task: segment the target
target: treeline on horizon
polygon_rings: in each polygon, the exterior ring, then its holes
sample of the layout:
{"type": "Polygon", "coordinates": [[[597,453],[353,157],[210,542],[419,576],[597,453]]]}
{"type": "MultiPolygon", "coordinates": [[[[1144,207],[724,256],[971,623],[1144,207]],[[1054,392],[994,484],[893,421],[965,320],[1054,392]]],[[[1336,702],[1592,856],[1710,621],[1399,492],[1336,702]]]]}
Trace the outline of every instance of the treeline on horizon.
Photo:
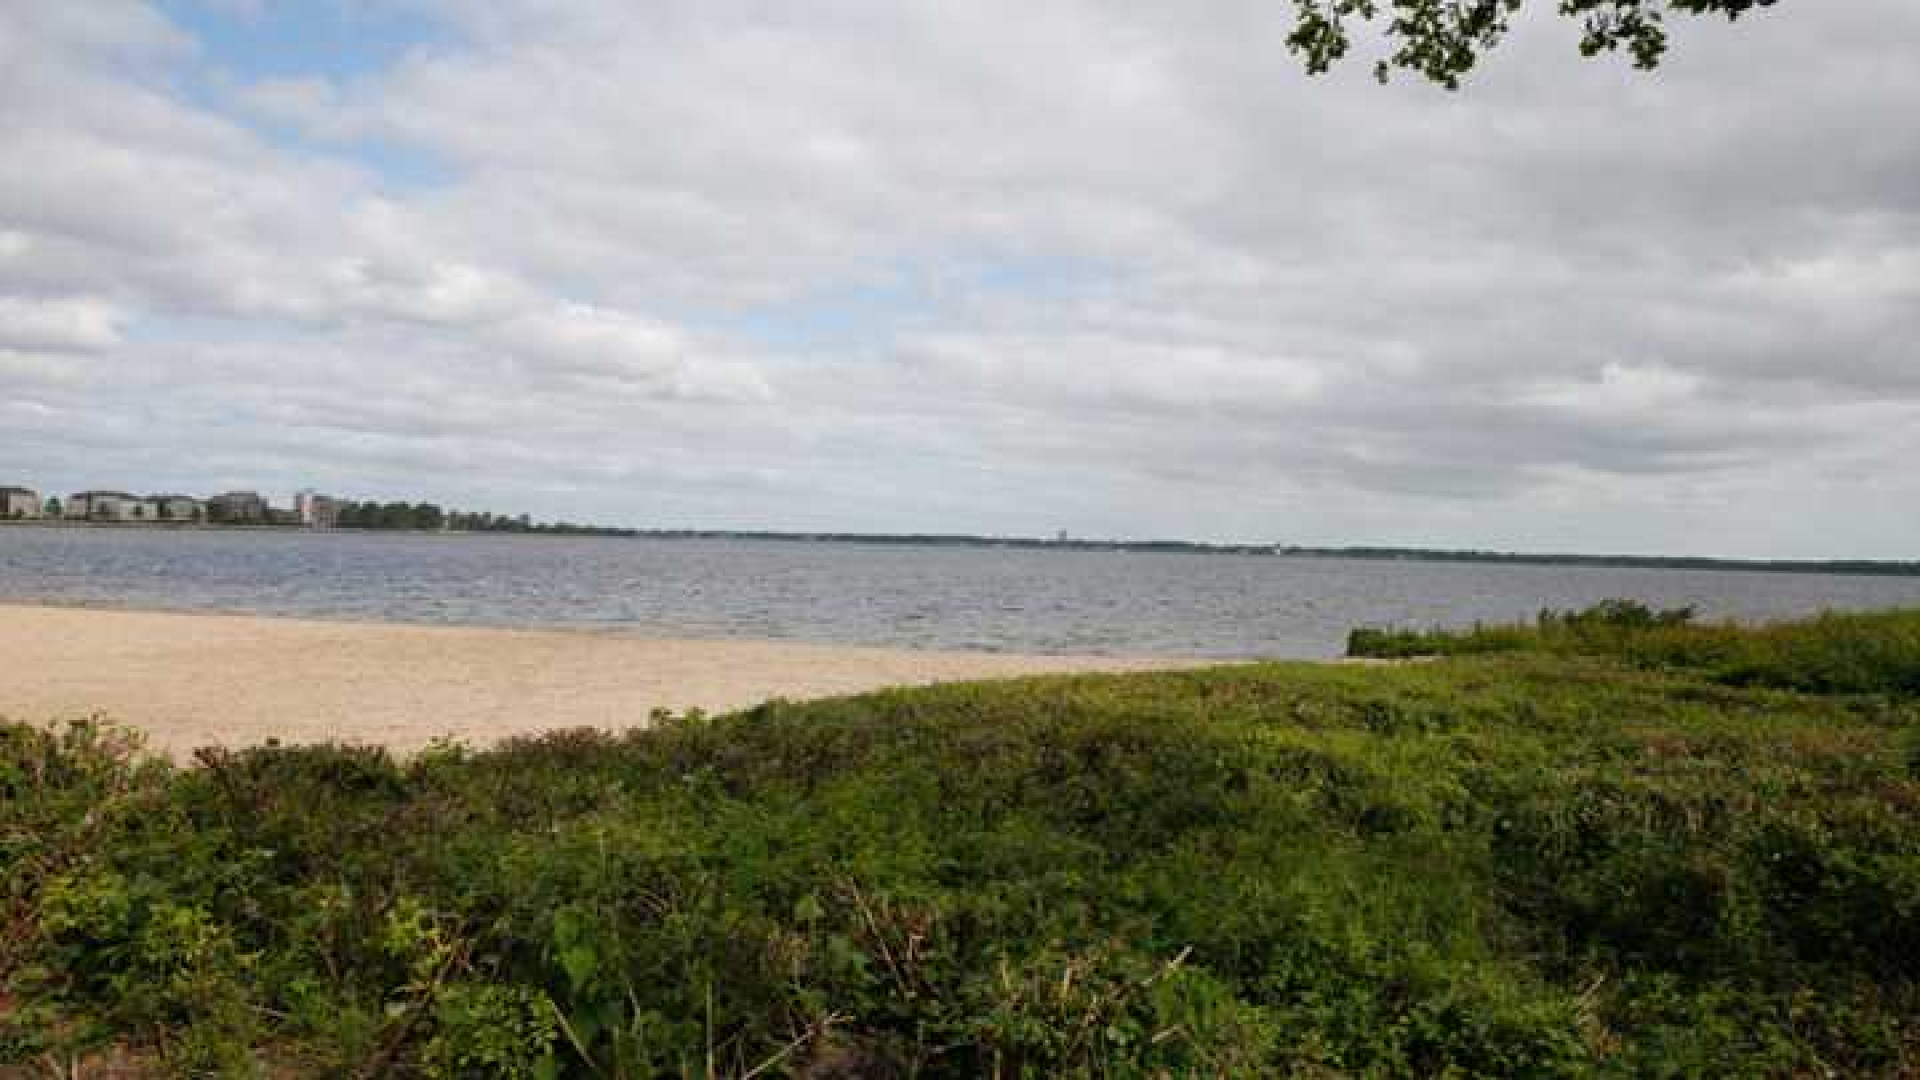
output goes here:
{"type": "Polygon", "coordinates": [[[1381,547],[1317,547],[1277,546],[1273,553],[1288,556],[1390,560],[1491,563],[1659,569],[1740,570],[1767,572],[1816,572],[1840,574],[1920,575],[1920,561],[1874,560],[1765,560],[1686,556],[1649,556],[1555,553],[1525,553],[1492,551],[1381,547]]]}
{"type": "Polygon", "coordinates": [[[536,522],[528,514],[508,515],[485,511],[465,511],[445,509],[431,502],[410,503],[401,501],[383,503],[347,501],[339,504],[335,527],[349,529],[407,531],[445,531],[468,532],[632,536],[636,531],[628,529],[611,529],[565,522],[536,522]]]}
{"type": "Polygon", "coordinates": [[[1702,557],[1508,552],[1486,550],[1364,546],[1337,547],[1216,543],[1158,539],[1051,538],[944,533],[880,533],[702,529],[646,529],[535,521],[530,515],[450,510],[429,502],[341,502],[336,525],[348,529],[573,535],[668,540],[801,541],[807,542],[1100,551],[1264,555],[1315,558],[1629,568],[1920,576],[1920,561],[1864,560],[1763,560],[1702,557]]]}

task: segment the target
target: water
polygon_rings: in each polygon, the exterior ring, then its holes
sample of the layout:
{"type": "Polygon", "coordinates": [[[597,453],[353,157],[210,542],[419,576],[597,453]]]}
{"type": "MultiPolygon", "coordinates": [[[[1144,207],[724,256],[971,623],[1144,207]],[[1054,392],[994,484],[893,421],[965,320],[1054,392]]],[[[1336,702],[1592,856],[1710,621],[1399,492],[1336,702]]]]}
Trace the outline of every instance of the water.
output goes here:
{"type": "Polygon", "coordinates": [[[765,541],[670,541],[562,537],[73,529],[0,527],[0,600],[104,607],[480,625],[585,628],[662,636],[772,638],[909,647],[1150,655],[1316,657],[1338,655],[1351,626],[1457,624],[1530,617],[1542,607],[1569,608],[1623,596],[1662,606],[1694,604],[1707,616],[1751,619],[1920,604],[1920,578],[1403,562],[1194,554],[956,548],[765,541]]]}

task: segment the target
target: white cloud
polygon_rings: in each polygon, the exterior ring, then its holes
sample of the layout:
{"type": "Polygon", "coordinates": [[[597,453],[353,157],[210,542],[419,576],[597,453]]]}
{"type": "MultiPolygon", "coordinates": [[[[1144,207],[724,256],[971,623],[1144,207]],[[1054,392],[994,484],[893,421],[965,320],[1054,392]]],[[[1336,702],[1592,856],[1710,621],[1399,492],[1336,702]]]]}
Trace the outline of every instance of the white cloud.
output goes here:
{"type": "Polygon", "coordinates": [[[242,87],[237,94],[238,104],[252,115],[271,122],[290,125],[318,138],[339,140],[352,137],[356,133],[345,117],[337,86],[329,79],[315,77],[267,79],[242,87]]]}
{"type": "Polygon", "coordinates": [[[111,304],[92,298],[38,299],[0,295],[0,348],[103,349],[120,343],[122,339],[118,327],[123,317],[111,304]]]}
{"type": "Polygon", "coordinates": [[[1706,403],[1701,396],[1706,381],[1696,374],[1657,365],[1633,365],[1610,362],[1602,366],[1596,379],[1573,381],[1556,379],[1519,398],[1522,403],[1545,409],[1628,426],[1641,424],[1670,413],[1699,411],[1706,403]]]}
{"type": "Polygon", "coordinates": [[[28,5],[0,29],[0,158],[29,164],[0,176],[0,400],[33,400],[64,422],[0,429],[0,456],[73,485],[164,457],[178,486],[323,484],[607,520],[815,528],[965,529],[1824,554],[1911,554],[1883,507],[1920,491],[1903,468],[1920,399],[1920,128],[1919,8],[1886,0],[1681,29],[1667,67],[1653,76],[1579,59],[1558,20],[1531,19],[1460,95],[1349,71],[1307,80],[1285,52],[1286,5],[1236,0],[1194,12],[1137,3],[902,5],[846,0],[794,9],[730,0],[461,3],[389,0],[446,19],[448,36],[375,72],[304,71],[243,86],[193,79],[196,64],[231,69],[143,3],[28,5]],[[1837,513],[1782,524],[1774,508],[1799,497],[1837,513]]]}

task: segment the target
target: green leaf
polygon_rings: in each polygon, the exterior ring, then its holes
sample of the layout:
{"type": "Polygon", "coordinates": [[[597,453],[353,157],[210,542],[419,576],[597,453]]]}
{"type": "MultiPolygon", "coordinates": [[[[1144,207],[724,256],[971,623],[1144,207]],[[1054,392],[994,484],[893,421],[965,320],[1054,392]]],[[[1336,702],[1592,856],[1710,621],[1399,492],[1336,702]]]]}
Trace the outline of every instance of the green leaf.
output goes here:
{"type": "Polygon", "coordinates": [[[590,981],[598,969],[598,954],[591,946],[580,944],[561,950],[559,957],[562,965],[574,990],[578,991],[590,981]]]}
{"type": "Polygon", "coordinates": [[[805,924],[820,921],[825,915],[825,910],[817,897],[812,894],[807,894],[800,897],[793,906],[793,917],[795,921],[805,924]]]}

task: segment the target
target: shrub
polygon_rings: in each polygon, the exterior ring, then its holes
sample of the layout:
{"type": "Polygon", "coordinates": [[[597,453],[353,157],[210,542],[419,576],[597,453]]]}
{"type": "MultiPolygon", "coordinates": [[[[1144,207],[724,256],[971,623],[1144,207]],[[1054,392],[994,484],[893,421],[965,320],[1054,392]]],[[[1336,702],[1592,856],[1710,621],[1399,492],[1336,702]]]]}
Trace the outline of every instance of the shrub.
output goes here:
{"type": "MultiPolygon", "coordinates": [[[[1616,1075],[1646,1072],[1901,1075],[1919,1047],[1920,716],[1908,700],[1749,689],[1713,663],[1666,665],[1667,638],[1724,630],[1628,611],[1528,632],[1620,646],[1600,659],[1544,648],[1381,669],[1284,665],[937,688],[670,721],[626,736],[566,732],[479,752],[444,746],[405,762],[375,751],[311,746],[204,755],[188,770],[149,763],[109,730],[0,727],[8,992],[35,1004],[0,1022],[0,1054],[18,1060],[113,1042],[145,1050],[178,1072],[547,1077],[693,1075],[1616,1075]]],[[[1782,671],[1804,671],[1808,637],[1834,641],[1897,623],[1781,631],[1782,671]]]]}
{"type": "Polygon", "coordinates": [[[1398,658],[1520,652],[1603,657],[1644,669],[1697,672],[1714,681],[1730,685],[1771,687],[1817,693],[1878,693],[1920,696],[1920,611],[1822,615],[1815,618],[1748,627],[1728,623],[1709,625],[1695,622],[1692,608],[1656,610],[1634,602],[1615,600],[1578,612],[1543,611],[1532,626],[1476,626],[1464,631],[1355,629],[1348,638],[1349,657],[1398,658]]]}

